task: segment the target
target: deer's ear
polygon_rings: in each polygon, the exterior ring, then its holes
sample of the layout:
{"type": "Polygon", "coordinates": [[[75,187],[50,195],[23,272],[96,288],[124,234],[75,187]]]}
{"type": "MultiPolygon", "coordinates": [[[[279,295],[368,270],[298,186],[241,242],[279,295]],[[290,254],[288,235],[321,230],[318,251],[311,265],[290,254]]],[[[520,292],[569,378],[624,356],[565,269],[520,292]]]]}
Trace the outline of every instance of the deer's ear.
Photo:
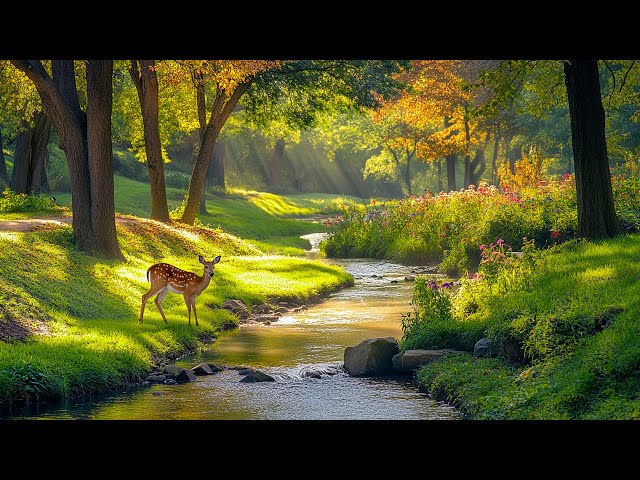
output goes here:
{"type": "Polygon", "coordinates": [[[216,264],[219,262],[220,262],[221,256],[222,255],[219,255],[213,259],[213,263],[216,264]]]}
{"type": "Polygon", "coordinates": [[[203,255],[199,255],[198,260],[199,258],[199,262],[203,264],[205,263],[205,259],[201,256],[203,255]]]}

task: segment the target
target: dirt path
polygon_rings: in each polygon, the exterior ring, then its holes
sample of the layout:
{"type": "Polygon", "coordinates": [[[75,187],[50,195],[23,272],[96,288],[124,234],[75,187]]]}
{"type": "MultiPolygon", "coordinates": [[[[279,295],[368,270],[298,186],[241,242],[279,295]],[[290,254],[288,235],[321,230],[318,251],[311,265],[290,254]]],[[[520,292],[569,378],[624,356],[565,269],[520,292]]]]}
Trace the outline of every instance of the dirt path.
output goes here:
{"type": "MultiPolygon", "coordinates": [[[[49,225],[55,225],[70,224],[72,221],[72,216],[66,216],[58,215],[56,216],[51,216],[38,218],[34,218],[11,220],[0,220],[0,231],[10,231],[25,232],[37,230],[39,228],[49,225]]],[[[136,221],[131,219],[116,217],[116,221],[119,223],[132,223],[136,221]]]]}

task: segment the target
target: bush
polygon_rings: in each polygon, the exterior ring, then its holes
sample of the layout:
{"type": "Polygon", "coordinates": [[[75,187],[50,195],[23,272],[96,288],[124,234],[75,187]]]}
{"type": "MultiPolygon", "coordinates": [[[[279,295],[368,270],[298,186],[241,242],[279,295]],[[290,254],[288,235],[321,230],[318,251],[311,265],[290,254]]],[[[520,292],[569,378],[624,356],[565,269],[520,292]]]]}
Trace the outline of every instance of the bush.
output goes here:
{"type": "Polygon", "coordinates": [[[6,187],[0,199],[0,213],[20,213],[31,212],[54,213],[60,211],[60,207],[56,206],[49,197],[43,197],[36,195],[17,194],[8,187],[6,187]]]}
{"type": "MultiPolygon", "coordinates": [[[[515,252],[524,249],[523,238],[535,241],[537,247],[548,247],[576,238],[577,226],[577,208],[574,176],[567,174],[560,180],[548,182],[543,180],[536,188],[523,184],[522,189],[511,190],[506,185],[501,193],[495,186],[470,187],[466,189],[437,195],[412,196],[398,201],[390,201],[379,204],[374,200],[367,206],[347,206],[342,211],[342,218],[331,225],[331,237],[321,246],[327,256],[387,258],[408,263],[426,262],[435,259],[441,260],[440,271],[450,275],[459,275],[476,271],[480,262],[479,246],[483,244],[488,245],[502,238],[515,252]]],[[[629,230],[640,229],[640,180],[615,176],[613,180],[616,209],[621,222],[629,230]]]]}
{"type": "Polygon", "coordinates": [[[173,170],[165,170],[165,183],[167,187],[177,188],[182,189],[187,189],[189,186],[191,176],[189,174],[173,170]]]}

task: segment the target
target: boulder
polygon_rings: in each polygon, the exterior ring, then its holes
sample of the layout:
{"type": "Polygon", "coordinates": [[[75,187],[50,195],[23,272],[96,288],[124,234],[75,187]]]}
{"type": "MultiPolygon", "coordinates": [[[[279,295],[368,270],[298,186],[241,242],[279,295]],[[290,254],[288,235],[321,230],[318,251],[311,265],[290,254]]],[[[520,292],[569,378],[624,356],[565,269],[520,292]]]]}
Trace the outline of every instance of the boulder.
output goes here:
{"type": "Polygon", "coordinates": [[[151,374],[144,380],[153,383],[162,383],[165,381],[166,377],[164,374],[151,374]]]}
{"type": "Polygon", "coordinates": [[[392,357],[399,352],[398,341],[392,337],[379,337],[367,339],[355,346],[346,348],[344,354],[344,368],[351,376],[367,376],[386,375],[392,373],[392,357]]]}
{"type": "Polygon", "coordinates": [[[176,381],[179,383],[186,383],[191,382],[196,380],[196,375],[190,370],[182,369],[176,376],[176,381]]]}
{"type": "Polygon", "coordinates": [[[177,384],[177,381],[175,379],[171,379],[172,378],[168,379],[164,379],[166,380],[163,382],[165,385],[173,385],[177,384]]]}
{"type": "Polygon", "coordinates": [[[222,306],[223,309],[231,310],[232,311],[247,310],[246,306],[242,301],[234,299],[230,299],[225,301],[222,306]]]}
{"type": "Polygon", "coordinates": [[[214,371],[210,368],[208,364],[204,363],[202,363],[193,367],[191,370],[196,376],[201,375],[210,375],[214,374],[214,371]]]}
{"type": "Polygon", "coordinates": [[[418,349],[414,350],[408,350],[402,353],[399,353],[393,356],[392,363],[394,370],[401,373],[410,373],[416,370],[422,365],[430,363],[439,359],[443,356],[449,354],[468,354],[468,352],[449,349],[439,349],[433,350],[418,349]]]}
{"type": "Polygon", "coordinates": [[[248,367],[246,368],[239,369],[237,370],[239,375],[247,375],[249,374],[258,371],[252,368],[248,367]]]}
{"type": "Polygon", "coordinates": [[[163,372],[163,373],[168,374],[175,376],[179,374],[181,370],[184,370],[182,368],[174,364],[169,364],[164,367],[163,372]]]}
{"type": "Polygon", "coordinates": [[[221,371],[226,370],[226,366],[217,364],[209,363],[207,365],[209,368],[213,373],[221,371]]]}
{"type": "Polygon", "coordinates": [[[275,382],[275,379],[271,376],[260,371],[254,370],[243,377],[240,382],[246,383],[263,382],[275,382]]]}
{"type": "Polygon", "coordinates": [[[478,357],[494,357],[498,355],[499,351],[498,347],[493,340],[485,337],[477,341],[474,347],[474,355],[478,357]]]}

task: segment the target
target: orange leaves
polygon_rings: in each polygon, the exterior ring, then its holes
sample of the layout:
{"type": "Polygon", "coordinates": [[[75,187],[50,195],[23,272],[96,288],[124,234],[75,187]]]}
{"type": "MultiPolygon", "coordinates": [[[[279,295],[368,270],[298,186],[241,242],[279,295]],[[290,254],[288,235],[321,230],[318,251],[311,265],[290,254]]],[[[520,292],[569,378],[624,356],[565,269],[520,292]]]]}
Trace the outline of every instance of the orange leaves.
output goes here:
{"type": "Polygon", "coordinates": [[[523,154],[521,159],[515,162],[514,167],[514,173],[511,172],[508,162],[505,162],[498,171],[501,185],[510,187],[512,189],[520,189],[538,187],[542,181],[542,160],[534,150],[529,156],[523,154]]]}

